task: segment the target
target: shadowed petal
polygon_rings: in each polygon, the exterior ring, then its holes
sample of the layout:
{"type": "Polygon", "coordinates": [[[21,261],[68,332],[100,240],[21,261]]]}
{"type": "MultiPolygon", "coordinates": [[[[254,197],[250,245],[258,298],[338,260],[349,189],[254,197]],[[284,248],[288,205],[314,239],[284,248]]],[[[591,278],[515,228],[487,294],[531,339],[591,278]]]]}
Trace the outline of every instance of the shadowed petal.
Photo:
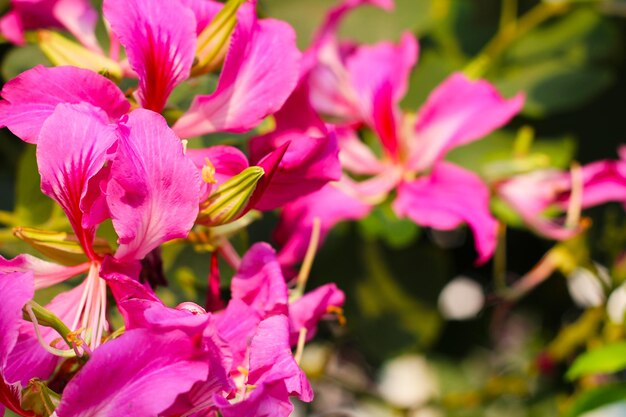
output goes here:
{"type": "Polygon", "coordinates": [[[161,116],[148,110],[138,109],[130,114],[127,121],[120,126],[120,138],[107,189],[107,200],[115,228],[118,234],[120,246],[115,257],[121,260],[141,259],[150,251],[167,240],[185,237],[193,225],[198,213],[201,180],[197,169],[192,162],[183,152],[182,144],[161,116]]]}
{"type": "Polygon", "coordinates": [[[259,202],[255,203],[255,208],[262,210],[269,210],[284,206],[285,204],[319,189],[330,181],[338,180],[341,176],[341,168],[338,157],[339,149],[335,133],[333,132],[320,137],[315,137],[296,131],[287,131],[253,138],[250,142],[250,158],[254,165],[266,155],[284,145],[289,144],[285,153],[259,202]]]}
{"type": "Polygon", "coordinates": [[[287,286],[274,250],[268,243],[257,243],[250,248],[243,258],[239,269],[232,280],[231,286],[232,298],[241,300],[259,311],[263,317],[269,314],[286,313],[288,298],[287,286]]]}

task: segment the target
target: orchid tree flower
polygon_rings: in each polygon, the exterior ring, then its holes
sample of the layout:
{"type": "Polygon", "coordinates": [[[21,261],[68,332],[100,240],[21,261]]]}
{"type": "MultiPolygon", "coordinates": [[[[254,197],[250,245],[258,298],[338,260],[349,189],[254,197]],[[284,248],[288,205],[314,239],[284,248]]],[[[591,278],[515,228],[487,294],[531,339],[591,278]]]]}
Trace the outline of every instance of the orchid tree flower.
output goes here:
{"type": "Polygon", "coordinates": [[[213,313],[206,313],[203,308],[192,303],[183,303],[175,308],[168,308],[137,282],[117,271],[106,276],[129,330],[146,329],[160,333],[176,329],[190,335],[198,334],[211,371],[204,381],[196,383],[188,392],[181,394],[168,410],[161,412],[163,416],[186,415],[206,415],[216,411],[223,415],[266,415],[287,416],[293,409],[288,397],[296,396],[305,401],[313,399],[309,383],[296,362],[303,343],[311,338],[320,319],[337,316],[344,301],[343,293],[332,284],[323,286],[309,294],[299,295],[289,289],[281,272],[281,266],[273,249],[267,243],[254,244],[242,259],[241,267],[234,276],[231,287],[232,297],[224,309],[213,313]],[[291,349],[295,346],[299,347],[294,356],[291,349]]]}
{"type": "MultiPolygon", "coordinates": [[[[472,229],[479,263],[487,261],[494,251],[497,223],[489,211],[489,189],[476,174],[443,159],[450,150],[479,139],[505,124],[520,111],[524,100],[522,94],[507,100],[500,96],[493,86],[485,81],[473,81],[459,73],[453,74],[434,90],[415,116],[400,111],[399,102],[406,92],[409,74],[417,59],[417,42],[411,34],[404,34],[398,45],[385,42],[370,46],[342,45],[336,40],[335,30],[344,14],[358,5],[373,2],[347,0],[330,12],[307,58],[307,65],[301,81],[309,95],[299,101],[299,107],[310,107],[343,124],[342,133],[339,137],[340,155],[344,176],[339,182],[329,184],[317,193],[285,206],[275,238],[282,245],[281,258],[289,265],[302,258],[310,233],[312,219],[321,218],[323,235],[339,220],[364,218],[372,207],[386,199],[395,192],[392,208],[398,217],[411,219],[418,225],[444,230],[451,230],[465,223],[472,229]],[[364,125],[375,132],[383,155],[379,157],[358,137],[356,130],[364,125]]],[[[291,109],[282,108],[282,112],[296,112],[295,106],[291,109]]],[[[377,5],[390,6],[385,2],[377,5]]]]}
{"type": "Polygon", "coordinates": [[[584,166],[573,165],[569,172],[556,170],[541,170],[519,175],[506,180],[497,185],[497,195],[520,215],[524,222],[537,233],[550,239],[561,240],[570,239],[585,229],[585,223],[581,221],[580,210],[613,201],[626,203],[626,158],[620,160],[607,160],[594,162],[584,166]],[[565,217],[555,217],[564,212],[565,217]]]}
{"type": "MultiPolygon", "coordinates": [[[[81,249],[86,257],[81,269],[73,268],[71,275],[40,274],[40,287],[48,286],[81,272],[88,272],[86,280],[63,298],[64,314],[72,331],[82,330],[92,349],[98,346],[106,329],[106,284],[100,277],[100,267],[107,254],[96,250],[94,243],[97,226],[110,217],[119,238],[114,260],[124,267],[136,271],[139,267],[139,261],[160,244],[171,239],[185,237],[193,225],[198,213],[201,179],[192,162],[184,153],[180,139],[173,133],[162,116],[148,110],[138,109],[114,121],[119,107],[101,95],[104,108],[96,107],[88,102],[52,104],[43,100],[26,104],[20,120],[30,120],[32,124],[26,131],[26,138],[37,143],[37,160],[42,181],[42,191],[59,203],[69,220],[81,249]],[[117,109],[111,112],[110,105],[117,109]]],[[[48,71],[64,82],[69,74],[87,75],[88,71],[73,68],[55,68],[48,71]]],[[[116,90],[104,88],[109,81],[101,77],[91,79],[96,83],[75,90],[82,94],[89,87],[116,95],[116,90]]],[[[49,101],[68,100],[80,100],[71,89],[63,93],[48,96],[49,101]]],[[[2,102],[7,107],[21,106],[15,102],[2,102]]],[[[24,259],[17,259],[12,263],[15,268],[24,259]]],[[[49,88],[61,90],[62,85],[53,85],[49,88]]],[[[23,78],[29,80],[30,74],[23,78]]]]}
{"type": "Polygon", "coordinates": [[[98,14],[89,0],[11,0],[10,10],[0,19],[0,33],[11,42],[20,45],[25,43],[25,31],[46,28],[59,28],[67,30],[79,40],[84,46],[93,51],[99,52],[100,50],[95,34],[95,30],[98,17],[98,14]]]}

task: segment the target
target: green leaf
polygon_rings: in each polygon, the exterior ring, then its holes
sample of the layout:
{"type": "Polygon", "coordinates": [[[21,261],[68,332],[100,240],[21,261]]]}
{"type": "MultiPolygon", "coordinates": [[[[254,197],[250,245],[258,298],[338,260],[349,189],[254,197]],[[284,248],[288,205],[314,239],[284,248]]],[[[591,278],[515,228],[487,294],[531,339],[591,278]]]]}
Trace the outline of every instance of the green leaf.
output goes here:
{"type": "MultiPolygon", "coordinates": [[[[606,385],[583,393],[577,397],[573,404],[563,417],[576,417],[593,410],[595,410],[601,407],[622,402],[624,402],[626,398],[626,384],[620,383],[621,384],[606,385]]],[[[610,414],[614,416],[619,414],[610,414]]]]}
{"type": "Polygon", "coordinates": [[[5,80],[9,80],[23,72],[34,67],[39,64],[49,66],[50,64],[37,45],[27,45],[26,46],[12,49],[4,56],[4,60],[2,62],[2,75],[5,80]]]}
{"type": "Polygon", "coordinates": [[[566,377],[571,381],[586,375],[604,373],[611,373],[626,369],[626,342],[612,344],[603,346],[580,355],[575,361],[568,371],[566,377]]]}
{"type": "Polygon", "coordinates": [[[40,178],[38,172],[36,157],[36,146],[29,145],[25,150],[20,159],[18,167],[16,189],[16,198],[15,211],[16,222],[15,226],[26,226],[33,227],[41,225],[50,219],[53,211],[54,202],[40,191],[40,178]]]}
{"type": "Polygon", "coordinates": [[[615,81],[615,75],[612,69],[596,66],[581,66],[569,64],[560,60],[556,59],[532,65],[525,64],[508,70],[501,78],[495,81],[498,88],[506,97],[518,92],[526,92],[526,100],[523,114],[534,117],[543,117],[547,115],[574,109],[588,101],[609,87],[615,81]]]}
{"type": "Polygon", "coordinates": [[[452,150],[446,157],[446,159],[475,172],[489,181],[496,180],[515,174],[541,168],[555,168],[564,169],[568,167],[572,159],[575,148],[575,142],[571,137],[549,138],[534,140],[524,159],[514,158],[513,154],[516,134],[508,131],[498,131],[482,139],[452,150]]]}
{"type": "Polygon", "coordinates": [[[543,117],[547,115],[572,110],[587,102],[609,87],[616,80],[615,65],[609,64],[621,55],[621,48],[619,44],[619,33],[613,23],[602,17],[596,10],[582,7],[560,17],[548,25],[542,25],[536,28],[511,45],[502,60],[494,78],[496,85],[506,96],[523,90],[526,94],[526,101],[523,114],[533,117],[543,117]]]}
{"type": "Polygon", "coordinates": [[[382,204],[373,209],[369,216],[359,222],[359,228],[364,237],[371,239],[380,239],[393,248],[400,248],[405,247],[415,240],[418,235],[419,229],[415,223],[406,219],[398,219],[389,204],[382,204]]]}

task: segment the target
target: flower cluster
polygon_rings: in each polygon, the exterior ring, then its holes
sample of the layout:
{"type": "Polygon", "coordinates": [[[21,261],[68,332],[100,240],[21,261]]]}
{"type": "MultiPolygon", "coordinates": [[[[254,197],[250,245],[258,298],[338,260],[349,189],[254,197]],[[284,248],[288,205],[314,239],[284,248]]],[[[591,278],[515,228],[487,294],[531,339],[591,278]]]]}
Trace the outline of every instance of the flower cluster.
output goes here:
{"type": "Polygon", "coordinates": [[[11,11],[0,20],[1,34],[18,45],[34,39],[53,65],[32,67],[4,85],[0,105],[0,125],[35,147],[42,192],[59,204],[73,233],[20,227],[14,233],[49,260],[26,253],[0,262],[0,403],[22,416],[286,416],[292,411],[291,396],[310,402],[314,394],[298,363],[304,344],[314,336],[320,319],[342,319],[343,293],[332,283],[305,294],[304,286],[314,251],[337,222],[364,218],[376,206],[390,200],[394,214],[424,227],[450,231],[466,223],[472,231],[479,263],[487,262],[495,252],[498,223],[489,206],[494,193],[517,211],[529,226],[552,239],[568,239],[584,227],[576,211],[608,201],[626,202],[626,160],[598,162],[566,173],[551,171],[526,172],[491,183],[467,169],[444,159],[450,150],[480,139],[509,122],[522,108],[525,96],[502,97],[491,83],[454,72],[437,87],[415,115],[399,108],[418,56],[418,41],[408,32],[398,41],[364,45],[339,39],[337,29],[349,11],[365,4],[389,10],[393,0],[345,0],[331,10],[304,54],[296,47],[294,30],[283,21],[257,18],[255,0],[103,0],[106,40],[96,38],[97,12],[87,0],[13,0],[11,11]],[[189,242],[201,234],[213,253],[206,307],[187,301],[172,309],[156,296],[160,246],[174,240],[189,242]],[[275,236],[279,253],[263,242],[254,244],[240,260],[228,239],[231,233],[246,226],[254,213],[281,209],[275,236]],[[183,106],[172,99],[177,88],[188,86],[219,71],[214,90],[198,91],[183,106]],[[194,145],[200,136],[246,133],[247,152],[224,143],[205,148],[194,145]],[[72,290],[60,293],[44,308],[34,301],[36,291],[81,276],[72,290]],[[235,270],[227,303],[221,296],[218,256],[224,257],[235,270]],[[569,212],[564,225],[543,215],[553,208],[569,212]],[[110,241],[97,234],[103,224],[110,222],[118,239],[110,241]],[[123,317],[123,326],[114,330],[109,319],[114,308],[123,317]],[[297,279],[285,275],[304,260],[297,279]],[[375,134],[375,144],[361,140],[365,131],[375,134]],[[58,30],[70,32],[74,39],[60,35],[58,30]],[[123,92],[121,85],[136,85],[123,92]]]}

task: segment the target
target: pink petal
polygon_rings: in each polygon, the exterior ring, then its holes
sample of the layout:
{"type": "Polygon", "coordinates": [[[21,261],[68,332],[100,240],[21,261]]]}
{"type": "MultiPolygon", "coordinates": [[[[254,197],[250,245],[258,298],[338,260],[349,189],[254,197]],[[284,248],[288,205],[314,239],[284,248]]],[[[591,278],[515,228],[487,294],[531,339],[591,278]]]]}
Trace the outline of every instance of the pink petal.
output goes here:
{"type": "Polygon", "coordinates": [[[250,364],[248,380],[248,384],[254,384],[278,382],[284,382],[289,395],[297,395],[304,401],[311,401],[313,395],[308,380],[294,359],[289,342],[289,323],[287,317],[283,315],[276,315],[263,320],[259,325],[256,333],[251,342],[250,349],[250,364]]]}
{"type": "Polygon", "coordinates": [[[163,117],[149,110],[137,109],[130,114],[127,121],[120,126],[120,138],[107,190],[107,199],[114,226],[118,234],[120,245],[115,257],[121,260],[141,259],[150,251],[165,241],[186,236],[193,225],[198,213],[201,180],[196,168],[190,159],[184,154],[181,142],[169,127],[163,117]]]}
{"type": "Polygon", "coordinates": [[[330,37],[335,37],[341,23],[347,14],[356,8],[365,5],[371,5],[389,11],[395,7],[394,0],[343,0],[339,5],[329,10],[315,37],[314,43],[319,43],[330,37]]]}
{"type": "MultiPolygon", "coordinates": [[[[572,195],[572,174],[568,172],[562,172],[554,170],[544,170],[516,176],[498,185],[498,195],[511,206],[524,220],[526,224],[542,235],[555,240],[561,240],[570,239],[581,231],[580,226],[568,227],[563,223],[563,218],[550,218],[543,213],[549,208],[553,206],[565,212],[570,204],[572,195]]],[[[582,167],[581,174],[582,198],[580,202],[581,208],[587,208],[613,201],[620,202],[626,202],[626,175],[620,172],[619,162],[606,160],[592,163],[582,167]]]]}
{"type": "Polygon", "coordinates": [[[281,267],[276,257],[276,253],[271,246],[265,243],[257,243],[248,250],[242,260],[240,268],[234,276],[231,283],[231,298],[241,300],[259,311],[263,317],[272,314],[287,312],[288,292],[286,283],[281,271],[281,267]]]}
{"type": "Polygon", "coordinates": [[[227,180],[240,173],[249,166],[248,158],[239,149],[232,146],[220,145],[210,147],[201,149],[188,149],[186,154],[193,162],[200,172],[206,164],[208,159],[215,169],[214,178],[216,184],[205,184],[203,188],[207,189],[202,193],[204,198],[208,197],[208,193],[212,188],[217,187],[227,180]]]}
{"type": "Polygon", "coordinates": [[[337,288],[335,284],[327,284],[307,293],[302,297],[290,304],[289,309],[290,333],[290,342],[292,346],[296,345],[298,341],[300,330],[303,328],[307,330],[306,337],[307,342],[316,335],[318,322],[326,315],[329,314],[329,307],[342,307],[345,300],[345,296],[343,292],[337,288]]]}
{"type": "MultiPolygon", "coordinates": [[[[8,381],[19,381],[25,386],[31,378],[48,379],[58,364],[60,358],[44,350],[37,339],[33,323],[22,321],[19,337],[15,348],[8,359],[8,364],[5,370],[5,376],[8,381]]],[[[69,291],[63,292],[56,296],[46,307],[70,327],[78,312],[78,308],[85,286],[85,282],[69,291]]],[[[48,327],[40,327],[41,336],[47,344],[60,337],[56,331],[48,327]]]]}
{"type": "Polygon", "coordinates": [[[386,168],[368,146],[360,140],[355,130],[350,128],[338,128],[337,131],[340,149],[339,157],[343,168],[351,173],[361,175],[375,175],[383,172],[386,168]]]}
{"type": "Polygon", "coordinates": [[[88,0],[57,0],[52,11],[55,18],[86,47],[97,52],[102,52],[95,34],[96,26],[98,18],[98,13],[88,0]]]}
{"type": "Polygon", "coordinates": [[[250,340],[257,328],[259,323],[262,319],[260,311],[239,299],[231,299],[226,308],[226,309],[216,314],[216,322],[219,336],[229,344],[232,355],[232,370],[236,370],[237,366],[246,366],[247,351],[250,340]]]}
{"type": "Polygon", "coordinates": [[[23,23],[19,14],[15,10],[11,10],[0,18],[0,33],[11,42],[18,45],[22,45],[25,44],[24,31],[23,23]]]}
{"type": "Polygon", "coordinates": [[[178,135],[185,138],[219,131],[244,132],[256,126],[268,115],[280,109],[296,85],[298,79],[301,55],[295,44],[295,35],[293,29],[286,23],[271,19],[256,20],[253,4],[247,3],[241,6],[237,14],[238,22],[232,37],[230,49],[226,58],[216,90],[212,95],[196,96],[188,112],[177,121],[174,128],[178,135]]]}
{"type": "Polygon", "coordinates": [[[408,165],[412,170],[423,171],[428,170],[435,162],[441,160],[448,151],[454,148],[481,138],[496,129],[504,125],[521,110],[524,102],[524,95],[520,94],[508,100],[502,98],[495,88],[486,81],[471,81],[459,72],[449,77],[431,93],[427,101],[418,114],[413,138],[407,145],[409,149],[409,160],[408,165]]]}
{"type": "Polygon", "coordinates": [[[274,233],[274,239],[282,247],[279,253],[279,260],[282,265],[292,265],[302,260],[309,244],[314,219],[319,217],[321,228],[320,241],[322,241],[334,225],[343,220],[356,220],[365,217],[373,207],[336,186],[342,183],[330,183],[319,190],[295,201],[285,206],[281,214],[280,221],[274,233]]]}
{"type": "Polygon", "coordinates": [[[82,104],[59,104],[54,112],[45,122],[42,127],[37,148],[37,158],[41,180],[41,188],[44,193],[57,201],[65,212],[88,257],[95,260],[97,256],[93,252],[92,245],[96,224],[104,219],[103,213],[107,212],[104,200],[97,192],[89,191],[90,187],[100,187],[94,179],[107,161],[111,158],[110,151],[117,141],[117,135],[114,126],[108,124],[108,118],[104,111],[84,103],[82,104]]]}
{"type": "Polygon", "coordinates": [[[218,399],[219,413],[225,417],[248,416],[265,416],[288,417],[293,409],[289,397],[294,395],[307,402],[312,400],[313,392],[307,379],[293,358],[288,339],[288,321],[284,315],[277,315],[264,320],[259,324],[258,329],[251,342],[249,354],[249,372],[247,383],[255,387],[249,395],[244,399],[232,404],[222,399],[218,399]]]}
{"type": "Polygon", "coordinates": [[[8,273],[4,271],[0,273],[0,334],[2,334],[2,338],[0,338],[0,374],[4,374],[4,369],[7,364],[7,358],[17,343],[20,327],[22,324],[22,309],[27,302],[33,299],[34,293],[34,285],[32,272],[16,272],[8,273]]]}
{"type": "Polygon", "coordinates": [[[196,22],[196,33],[199,34],[205,29],[217,14],[222,9],[224,4],[214,0],[181,0],[181,3],[192,10],[195,16],[196,22]]]}
{"type": "Polygon", "coordinates": [[[476,174],[454,165],[446,162],[439,162],[428,176],[420,177],[413,181],[402,183],[398,189],[398,195],[393,204],[393,209],[399,217],[408,217],[419,225],[430,227],[441,230],[451,230],[466,222],[474,233],[475,246],[479,256],[476,263],[484,263],[491,257],[495,249],[497,228],[497,222],[489,212],[489,189],[476,174]]]}
{"type": "Polygon", "coordinates": [[[33,271],[34,277],[34,281],[35,289],[46,288],[61,282],[85,272],[89,269],[89,264],[82,264],[75,266],[65,266],[49,262],[43,260],[27,254],[22,254],[10,260],[8,260],[0,256],[0,273],[21,272],[33,271]]]}
{"type": "Polygon", "coordinates": [[[181,332],[154,333],[148,330],[136,329],[127,332],[120,337],[104,344],[95,351],[88,362],[68,384],[64,391],[61,402],[56,411],[60,417],[116,417],[120,416],[151,417],[158,415],[172,405],[178,395],[187,392],[195,382],[206,379],[208,375],[209,365],[201,355],[194,341],[181,332]]]}
{"type": "Polygon", "coordinates": [[[189,77],[190,70],[194,60],[196,44],[196,22],[193,12],[176,0],[164,1],[156,3],[150,0],[104,0],[104,14],[118,38],[125,47],[131,67],[139,75],[139,99],[143,107],[158,112],[162,111],[173,88],[189,77]]]}
{"type": "Polygon", "coordinates": [[[2,96],[4,100],[0,102],[0,126],[6,126],[16,135],[26,142],[36,143],[42,126],[45,120],[52,114],[59,103],[77,103],[86,102],[105,111],[108,117],[112,121],[116,120],[129,111],[130,105],[120,90],[113,82],[102,76],[91,71],[74,67],[60,67],[46,68],[42,66],[38,66],[30,70],[26,71],[5,84],[2,90],[2,96]]]}
{"type": "Polygon", "coordinates": [[[253,138],[250,142],[250,157],[253,164],[257,163],[267,154],[288,143],[288,147],[261,199],[254,207],[260,210],[271,210],[282,206],[296,199],[319,189],[330,181],[337,180],[341,177],[341,167],[338,157],[339,148],[334,132],[320,137],[314,137],[295,131],[286,131],[253,138]]]}

